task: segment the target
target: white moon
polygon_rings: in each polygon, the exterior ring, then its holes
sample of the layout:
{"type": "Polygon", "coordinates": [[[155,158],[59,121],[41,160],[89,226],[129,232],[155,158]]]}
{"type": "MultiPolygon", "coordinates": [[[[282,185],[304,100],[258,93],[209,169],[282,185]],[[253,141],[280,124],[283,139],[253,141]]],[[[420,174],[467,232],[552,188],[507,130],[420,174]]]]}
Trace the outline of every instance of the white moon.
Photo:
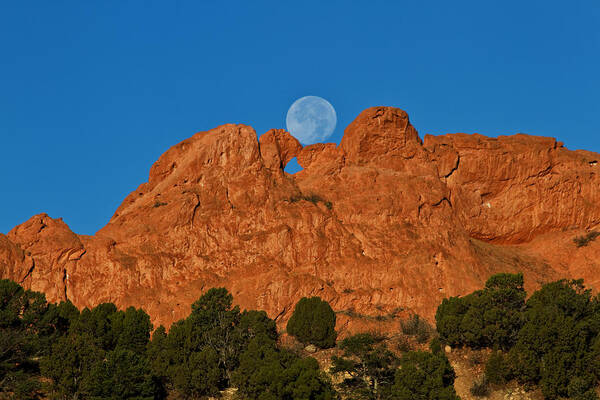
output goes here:
{"type": "Polygon", "coordinates": [[[295,101],[288,110],[286,118],[286,123],[288,131],[304,145],[321,142],[328,138],[334,131],[337,121],[337,117],[334,107],[327,101],[321,97],[313,96],[305,96],[295,101]]]}

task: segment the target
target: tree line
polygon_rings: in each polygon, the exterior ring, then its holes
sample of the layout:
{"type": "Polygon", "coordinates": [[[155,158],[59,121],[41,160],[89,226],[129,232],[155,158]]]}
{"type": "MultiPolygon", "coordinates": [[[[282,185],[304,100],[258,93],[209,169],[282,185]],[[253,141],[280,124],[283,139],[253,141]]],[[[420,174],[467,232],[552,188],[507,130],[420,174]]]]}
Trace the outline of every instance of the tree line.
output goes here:
{"type": "Polygon", "coordinates": [[[48,303],[42,293],[26,290],[10,280],[0,280],[0,398],[31,399],[162,399],[166,398],[197,399],[218,396],[222,390],[232,387],[237,389],[236,398],[265,400],[395,399],[457,399],[453,386],[454,372],[442,350],[430,352],[406,352],[401,358],[387,349],[384,338],[368,333],[355,335],[338,342],[335,330],[336,316],[328,303],[317,297],[304,298],[299,301],[286,328],[301,343],[322,348],[339,347],[339,356],[333,356],[329,375],[322,371],[316,359],[278,344],[279,335],[274,321],[263,311],[243,310],[233,304],[233,297],[223,288],[211,288],[193,304],[188,317],[174,323],[168,331],[161,325],[154,330],[149,317],[143,310],[132,307],[120,311],[112,302],[79,311],[71,302],[48,303]],[[332,382],[331,376],[338,376],[337,385],[332,382]]]}
{"type": "Polygon", "coordinates": [[[526,387],[540,387],[544,397],[548,399],[569,398],[581,400],[598,400],[596,390],[600,376],[600,297],[592,295],[591,290],[585,288],[582,280],[561,280],[545,284],[528,298],[523,287],[523,274],[499,274],[491,277],[482,289],[463,297],[453,297],[443,300],[436,313],[437,330],[442,341],[454,346],[464,346],[472,348],[489,348],[493,350],[485,366],[485,378],[493,384],[501,384],[513,378],[526,387]]]}
{"type": "MultiPolygon", "coordinates": [[[[304,346],[311,345],[321,349],[336,348],[325,372],[316,359],[303,352],[281,346],[275,322],[263,311],[241,310],[233,304],[233,296],[223,288],[211,288],[193,304],[189,316],[174,323],[168,331],[161,325],[155,329],[145,311],[131,307],[120,311],[112,302],[80,310],[69,302],[47,303],[44,294],[28,290],[9,280],[0,280],[0,398],[31,399],[193,399],[216,397],[226,388],[236,388],[238,399],[285,400],[371,399],[376,400],[441,399],[458,400],[454,387],[455,373],[442,349],[444,345],[493,350],[485,363],[485,379],[493,385],[501,385],[512,379],[530,388],[539,387],[546,399],[571,398],[581,400],[599,399],[595,390],[600,378],[600,297],[592,295],[581,280],[562,280],[545,284],[528,298],[524,288],[522,274],[498,274],[489,278],[484,288],[465,296],[443,299],[435,315],[437,332],[426,351],[391,351],[386,337],[371,333],[359,333],[339,341],[335,330],[336,315],[328,303],[317,297],[303,298],[297,303],[285,330],[304,346]]],[[[416,316],[401,325],[404,333],[413,335],[425,346],[429,336],[425,321],[416,316]]]]}

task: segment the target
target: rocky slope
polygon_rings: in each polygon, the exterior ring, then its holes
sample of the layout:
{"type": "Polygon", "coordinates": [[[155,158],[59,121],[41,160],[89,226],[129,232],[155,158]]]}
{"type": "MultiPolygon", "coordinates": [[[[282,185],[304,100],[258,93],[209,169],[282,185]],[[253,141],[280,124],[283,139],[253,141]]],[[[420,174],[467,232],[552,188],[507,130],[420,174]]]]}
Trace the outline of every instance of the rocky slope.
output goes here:
{"type": "Polygon", "coordinates": [[[584,277],[589,285],[599,285],[599,242],[577,249],[572,238],[595,228],[600,222],[600,180],[597,171],[600,154],[569,150],[552,138],[518,135],[495,138],[463,134],[420,137],[404,111],[386,106],[366,109],[347,128],[340,144],[316,144],[304,147],[285,130],[271,130],[257,139],[254,129],[243,125],[225,125],[197,134],[167,150],[151,168],[149,180],[127,196],[107,225],[94,236],[75,235],[62,220],[39,214],[0,237],[0,276],[21,282],[26,287],[45,292],[50,301],[69,299],[80,308],[110,301],[121,307],[142,306],[156,323],[168,324],[188,314],[190,304],[211,286],[226,286],[242,307],[264,309],[281,323],[288,319],[295,303],[301,296],[318,295],[328,300],[340,314],[340,329],[369,326],[382,330],[398,329],[393,317],[416,312],[431,319],[442,297],[467,293],[479,288],[491,273],[523,270],[529,290],[558,277],[584,277]],[[284,172],[284,167],[294,156],[304,169],[293,176],[284,172]]]}

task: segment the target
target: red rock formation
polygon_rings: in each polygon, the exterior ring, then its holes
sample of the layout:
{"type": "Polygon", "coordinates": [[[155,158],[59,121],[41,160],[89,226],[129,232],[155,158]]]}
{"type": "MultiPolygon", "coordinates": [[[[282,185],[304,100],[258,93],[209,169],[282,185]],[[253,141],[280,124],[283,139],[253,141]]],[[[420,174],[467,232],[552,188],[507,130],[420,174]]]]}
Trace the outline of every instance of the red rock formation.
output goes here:
{"type": "Polygon", "coordinates": [[[29,255],[18,246],[11,242],[6,236],[7,235],[0,234],[0,269],[2,276],[9,278],[16,282],[27,285],[31,280],[31,274],[34,269],[34,262],[30,255],[29,255]]]}
{"type": "Polygon", "coordinates": [[[68,295],[67,288],[68,270],[74,267],[85,251],[79,237],[73,233],[61,219],[53,219],[44,213],[31,218],[26,222],[12,229],[8,234],[8,239],[25,251],[32,261],[29,271],[25,275],[23,270],[17,273],[2,274],[2,277],[7,277],[22,283],[25,287],[45,293],[48,299],[55,301],[65,300],[68,295]],[[23,276],[21,280],[17,278],[23,276]]]}
{"type": "Polygon", "coordinates": [[[451,200],[455,203],[457,215],[471,236],[484,240],[505,243],[518,243],[532,240],[538,234],[566,229],[581,228],[589,229],[600,222],[600,208],[597,201],[600,194],[600,177],[597,173],[598,154],[584,151],[569,151],[553,138],[530,136],[521,134],[496,138],[490,138],[478,135],[455,134],[442,136],[425,136],[425,147],[438,157],[437,162],[442,172],[440,176],[452,192],[451,200]]]}
{"type": "Polygon", "coordinates": [[[553,139],[521,135],[492,138],[476,135],[457,134],[420,138],[403,110],[385,107],[365,109],[347,129],[340,145],[314,144],[303,148],[295,138],[283,130],[270,130],[257,141],[254,129],[241,125],[226,125],[196,135],[172,147],[151,167],[149,180],[126,198],[107,225],[94,236],[77,236],[62,222],[42,214],[13,229],[7,236],[0,235],[0,275],[23,283],[27,287],[45,292],[51,302],[68,298],[80,307],[111,301],[122,307],[133,305],[147,309],[154,323],[169,324],[189,313],[189,305],[211,286],[226,286],[242,307],[264,309],[279,322],[286,321],[299,297],[316,294],[328,300],[339,313],[340,329],[375,328],[396,331],[397,321],[389,316],[417,312],[431,319],[442,297],[467,293],[480,287],[491,273],[523,270],[529,290],[558,277],[583,277],[594,285],[600,284],[595,272],[599,265],[598,242],[577,250],[572,237],[594,228],[600,223],[599,183],[596,169],[600,154],[567,150],[553,139]],[[304,170],[292,175],[283,172],[284,167],[295,156],[304,170]]]}

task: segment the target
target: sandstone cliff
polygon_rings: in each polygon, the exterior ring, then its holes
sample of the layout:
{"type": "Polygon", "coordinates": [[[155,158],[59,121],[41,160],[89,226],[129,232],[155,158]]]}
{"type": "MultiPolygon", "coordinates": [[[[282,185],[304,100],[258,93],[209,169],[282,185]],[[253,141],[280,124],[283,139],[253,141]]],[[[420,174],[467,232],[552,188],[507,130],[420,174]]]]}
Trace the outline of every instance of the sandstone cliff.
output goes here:
{"type": "Polygon", "coordinates": [[[595,228],[600,222],[600,180],[597,171],[600,154],[569,150],[554,139],[520,134],[495,138],[463,134],[420,137],[404,111],[386,106],[366,109],[348,127],[340,144],[316,144],[304,147],[285,130],[271,130],[257,139],[254,129],[243,125],[226,125],[197,134],[167,150],[151,168],[149,179],[125,199],[107,225],[93,236],[75,235],[62,220],[39,214],[0,238],[0,276],[20,282],[26,287],[45,292],[50,301],[69,299],[80,308],[110,301],[121,307],[132,305],[145,308],[155,324],[169,324],[189,313],[189,305],[211,286],[226,286],[242,307],[264,309],[280,323],[286,321],[299,297],[316,294],[329,301],[339,314],[340,330],[369,324],[384,330],[397,329],[396,317],[416,312],[431,319],[442,297],[464,294],[480,287],[491,273],[523,270],[529,290],[558,277],[584,277],[589,286],[599,285],[600,242],[576,249],[572,238],[595,228]],[[284,172],[284,167],[294,156],[304,169],[293,176],[284,172]]]}

